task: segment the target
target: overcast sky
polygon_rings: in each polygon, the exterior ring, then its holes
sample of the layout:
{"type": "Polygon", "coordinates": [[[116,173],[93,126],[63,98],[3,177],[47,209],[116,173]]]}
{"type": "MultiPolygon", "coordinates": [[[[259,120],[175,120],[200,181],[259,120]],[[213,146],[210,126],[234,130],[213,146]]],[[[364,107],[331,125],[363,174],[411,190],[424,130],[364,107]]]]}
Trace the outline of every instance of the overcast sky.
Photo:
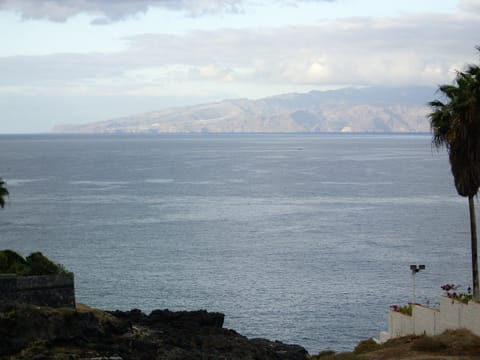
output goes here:
{"type": "Polygon", "coordinates": [[[461,70],[466,63],[478,62],[480,53],[474,49],[480,42],[480,0],[169,0],[0,0],[0,109],[0,133],[25,133],[48,132],[55,124],[92,122],[130,114],[232,98],[257,98],[291,92],[302,92],[351,86],[390,85],[435,85],[452,82],[456,70],[461,70]]]}

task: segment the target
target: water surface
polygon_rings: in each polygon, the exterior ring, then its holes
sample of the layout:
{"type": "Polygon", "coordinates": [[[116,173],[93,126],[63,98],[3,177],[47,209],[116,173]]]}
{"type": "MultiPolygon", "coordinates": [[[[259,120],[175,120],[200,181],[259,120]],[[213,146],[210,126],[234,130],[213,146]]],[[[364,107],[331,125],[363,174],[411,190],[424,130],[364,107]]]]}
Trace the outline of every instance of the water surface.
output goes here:
{"type": "Polygon", "coordinates": [[[389,305],[405,303],[411,299],[412,283],[409,264],[425,264],[428,268],[417,276],[417,301],[434,305],[441,293],[440,286],[448,281],[468,287],[470,280],[468,217],[467,200],[456,195],[446,155],[432,150],[428,135],[238,135],[98,136],[0,136],[1,175],[6,180],[11,193],[10,204],[0,214],[0,247],[14,249],[25,255],[38,250],[75,272],[77,301],[107,309],[129,309],[135,307],[148,311],[157,308],[220,311],[226,314],[226,325],[250,337],[264,337],[302,345],[312,353],[327,349],[349,350],[361,340],[374,336],[386,328],[389,305]]]}

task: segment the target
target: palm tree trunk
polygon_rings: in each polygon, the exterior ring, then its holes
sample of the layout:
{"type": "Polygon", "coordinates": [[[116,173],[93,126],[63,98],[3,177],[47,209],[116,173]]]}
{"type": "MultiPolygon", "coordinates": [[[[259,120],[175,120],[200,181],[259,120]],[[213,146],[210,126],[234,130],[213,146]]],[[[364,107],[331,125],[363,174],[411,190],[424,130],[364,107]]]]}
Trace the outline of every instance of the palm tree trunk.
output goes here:
{"type": "Polygon", "coordinates": [[[476,220],[475,213],[474,200],[473,196],[469,196],[469,207],[470,217],[471,239],[471,244],[472,266],[473,293],[473,296],[476,301],[480,301],[479,282],[478,266],[477,249],[477,241],[476,220]]]}

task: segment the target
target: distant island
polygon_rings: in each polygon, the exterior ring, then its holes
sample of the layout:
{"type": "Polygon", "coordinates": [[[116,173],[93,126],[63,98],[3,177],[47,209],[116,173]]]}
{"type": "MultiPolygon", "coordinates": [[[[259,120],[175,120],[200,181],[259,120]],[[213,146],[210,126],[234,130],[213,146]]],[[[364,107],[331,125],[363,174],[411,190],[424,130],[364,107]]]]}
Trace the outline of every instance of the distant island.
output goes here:
{"type": "Polygon", "coordinates": [[[429,110],[426,104],[435,94],[435,89],[426,87],[370,87],[368,88],[353,88],[325,91],[312,91],[301,94],[286,94],[255,100],[243,99],[225,100],[220,102],[184,107],[173,108],[80,125],[59,125],[52,130],[56,133],[271,133],[275,132],[286,133],[344,132],[348,133],[363,132],[386,133],[392,132],[407,133],[429,132],[429,123],[426,118],[429,110]]]}

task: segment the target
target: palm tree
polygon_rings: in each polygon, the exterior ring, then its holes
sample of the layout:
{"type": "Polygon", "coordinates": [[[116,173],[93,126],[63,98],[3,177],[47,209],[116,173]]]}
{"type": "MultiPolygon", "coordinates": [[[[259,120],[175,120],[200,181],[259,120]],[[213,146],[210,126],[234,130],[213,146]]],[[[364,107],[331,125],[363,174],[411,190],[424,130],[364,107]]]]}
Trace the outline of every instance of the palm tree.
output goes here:
{"type": "Polygon", "coordinates": [[[5,181],[1,178],[0,179],[0,206],[2,209],[5,205],[6,200],[5,199],[9,194],[9,192],[5,186],[6,185],[5,181]]]}
{"type": "MultiPolygon", "coordinates": [[[[453,85],[441,85],[438,90],[448,101],[444,102],[437,100],[428,103],[434,109],[429,115],[430,122],[433,133],[432,144],[438,148],[445,146],[447,150],[457,193],[462,196],[468,197],[470,221],[472,268],[473,294],[475,300],[480,300],[477,251],[477,236],[474,199],[478,192],[480,185],[480,67],[476,65],[471,65],[463,72],[458,72],[453,85]]],[[[480,51],[480,47],[476,48],[480,51]]]]}

